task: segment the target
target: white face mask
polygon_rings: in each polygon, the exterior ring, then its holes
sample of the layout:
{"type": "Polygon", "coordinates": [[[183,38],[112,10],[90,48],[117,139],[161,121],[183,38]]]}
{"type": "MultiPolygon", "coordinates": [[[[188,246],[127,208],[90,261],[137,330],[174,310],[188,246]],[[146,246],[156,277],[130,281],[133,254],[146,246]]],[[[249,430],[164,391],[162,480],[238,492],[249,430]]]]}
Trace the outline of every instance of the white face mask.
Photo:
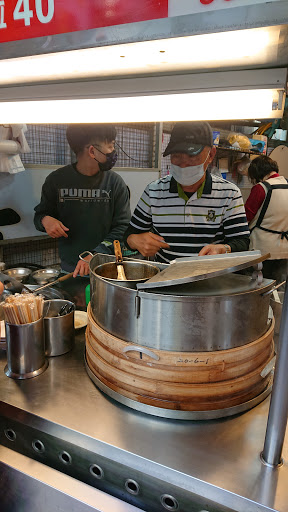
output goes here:
{"type": "Polygon", "coordinates": [[[198,182],[204,175],[205,171],[204,166],[210,154],[210,152],[203,163],[198,165],[186,167],[183,168],[173,164],[171,164],[171,173],[175,180],[180,184],[184,186],[191,186],[198,182]]]}

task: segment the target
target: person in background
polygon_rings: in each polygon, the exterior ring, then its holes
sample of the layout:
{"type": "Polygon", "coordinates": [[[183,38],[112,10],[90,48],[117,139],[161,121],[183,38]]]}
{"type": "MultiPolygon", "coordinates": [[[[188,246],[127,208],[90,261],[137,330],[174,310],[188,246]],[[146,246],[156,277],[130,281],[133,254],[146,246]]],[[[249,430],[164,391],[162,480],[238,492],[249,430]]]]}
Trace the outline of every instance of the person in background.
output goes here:
{"type": "Polygon", "coordinates": [[[216,150],[213,146],[213,135],[210,125],[205,122],[180,122],[175,125],[172,132],[170,141],[163,156],[171,155],[171,174],[149,184],[140,199],[124,236],[124,242],[129,248],[138,250],[145,257],[155,257],[157,261],[168,263],[175,258],[196,255],[202,256],[248,250],[249,244],[249,232],[241,193],[237,186],[217,176],[211,175],[207,170],[208,165],[213,160],[216,150]]]}
{"type": "Polygon", "coordinates": [[[116,238],[121,241],[130,219],[130,206],[127,186],[121,177],[111,170],[117,159],[117,154],[114,148],[116,133],[115,127],[107,124],[72,124],[67,127],[66,135],[70,147],[76,155],[77,163],[60,168],[49,175],[42,188],[41,202],[35,207],[34,225],[40,231],[44,231],[53,238],[59,238],[59,250],[62,270],[66,272],[74,271],[74,278],[79,274],[83,276],[89,273],[89,267],[90,255],[85,258],[85,262],[78,258],[79,254],[87,250],[94,252],[109,254],[114,254],[113,242],[116,238]]]}
{"type": "Polygon", "coordinates": [[[253,185],[251,192],[245,204],[245,209],[247,218],[251,232],[250,249],[259,249],[263,254],[270,253],[270,258],[263,262],[263,273],[264,277],[274,279],[278,282],[281,282],[287,278],[288,244],[288,184],[286,179],[279,175],[277,163],[267,156],[261,155],[253,160],[248,169],[248,175],[253,185]]]}

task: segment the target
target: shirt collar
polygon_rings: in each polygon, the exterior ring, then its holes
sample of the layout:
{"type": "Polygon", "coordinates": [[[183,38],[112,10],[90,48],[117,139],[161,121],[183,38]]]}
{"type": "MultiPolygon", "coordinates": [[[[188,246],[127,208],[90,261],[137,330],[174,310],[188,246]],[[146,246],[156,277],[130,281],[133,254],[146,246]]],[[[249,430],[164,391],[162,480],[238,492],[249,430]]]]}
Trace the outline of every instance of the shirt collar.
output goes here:
{"type": "MultiPolygon", "coordinates": [[[[206,177],[204,187],[201,195],[204,194],[211,194],[212,190],[212,178],[210,172],[207,171],[206,173],[206,177]]],[[[173,176],[171,178],[169,190],[170,193],[178,193],[178,190],[177,183],[173,176]]]]}
{"type": "Polygon", "coordinates": [[[204,188],[202,194],[206,194],[205,195],[213,193],[212,192],[212,180],[211,173],[207,171],[206,174],[206,178],[204,188]]]}
{"type": "Polygon", "coordinates": [[[177,194],[178,192],[177,183],[173,176],[171,176],[171,178],[169,190],[170,193],[175,193],[177,194]]]}

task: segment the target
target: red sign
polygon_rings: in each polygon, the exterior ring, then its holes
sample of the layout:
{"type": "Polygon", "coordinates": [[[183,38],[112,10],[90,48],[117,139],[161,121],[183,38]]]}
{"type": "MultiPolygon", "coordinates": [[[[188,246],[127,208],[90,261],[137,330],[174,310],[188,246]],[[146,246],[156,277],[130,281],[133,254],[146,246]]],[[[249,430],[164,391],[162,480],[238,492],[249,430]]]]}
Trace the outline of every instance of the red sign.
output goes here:
{"type": "Polygon", "coordinates": [[[0,0],[0,42],[6,42],[64,33],[143,21],[168,17],[168,0],[0,0]]]}

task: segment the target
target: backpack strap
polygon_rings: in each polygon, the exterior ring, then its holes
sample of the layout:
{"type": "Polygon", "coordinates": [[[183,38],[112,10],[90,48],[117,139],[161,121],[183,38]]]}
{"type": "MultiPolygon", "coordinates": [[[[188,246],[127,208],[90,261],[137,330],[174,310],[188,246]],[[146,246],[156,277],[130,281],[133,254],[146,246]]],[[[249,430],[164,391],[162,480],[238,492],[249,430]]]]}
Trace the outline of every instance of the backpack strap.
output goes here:
{"type": "Polygon", "coordinates": [[[266,181],[262,182],[265,187],[268,190],[262,207],[261,211],[256,223],[255,227],[260,227],[267,210],[269,205],[272,193],[272,185],[266,181]]]}
{"type": "Polygon", "coordinates": [[[268,189],[263,204],[260,214],[255,225],[250,231],[252,234],[252,232],[256,227],[260,228],[262,222],[265,215],[270,202],[272,192],[272,188],[271,184],[265,181],[266,182],[262,182],[261,185],[264,185],[264,188],[268,189]]]}

